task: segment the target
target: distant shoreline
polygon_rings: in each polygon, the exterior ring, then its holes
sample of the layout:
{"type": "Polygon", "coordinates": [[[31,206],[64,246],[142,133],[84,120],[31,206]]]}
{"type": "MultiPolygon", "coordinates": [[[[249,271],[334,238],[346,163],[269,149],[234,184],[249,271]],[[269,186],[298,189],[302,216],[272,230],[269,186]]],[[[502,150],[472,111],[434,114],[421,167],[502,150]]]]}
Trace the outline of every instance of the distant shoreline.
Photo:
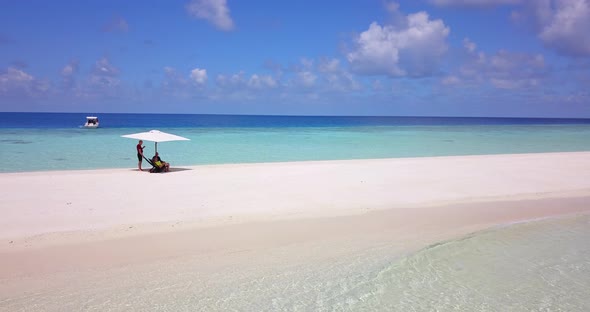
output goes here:
{"type": "MultiPolygon", "coordinates": [[[[568,151],[546,152],[516,153],[480,154],[458,155],[424,156],[390,157],[376,158],[341,159],[309,160],[281,161],[257,162],[245,162],[227,163],[209,164],[183,165],[177,166],[175,171],[191,170],[204,167],[235,166],[269,165],[286,164],[313,163],[342,162],[384,161],[391,160],[429,159],[450,158],[471,158],[486,157],[509,156],[524,156],[547,155],[563,155],[590,154],[590,150],[586,151],[568,151]]],[[[17,174],[43,174],[48,173],[75,172],[77,171],[89,173],[93,171],[137,171],[137,167],[129,166],[125,167],[114,167],[90,169],[43,170],[35,171],[0,172],[0,175],[17,174]]],[[[153,143],[149,142],[148,145],[153,143]]]]}
{"type": "MultiPolygon", "coordinates": [[[[437,158],[460,157],[504,156],[517,155],[561,154],[586,153],[590,153],[590,151],[566,151],[562,152],[546,152],[524,153],[509,153],[487,154],[457,155],[425,156],[392,157],[376,158],[366,158],[344,159],[309,160],[283,161],[282,160],[263,162],[236,162],[205,164],[183,165],[172,165],[171,172],[190,170],[207,167],[234,166],[270,165],[275,164],[306,163],[344,162],[367,161],[393,160],[398,159],[416,159],[437,158]]],[[[19,171],[0,172],[0,175],[21,174],[47,174],[63,172],[82,172],[91,173],[94,171],[127,171],[136,171],[138,168],[126,166],[122,167],[97,168],[83,169],[58,169],[19,171]]],[[[149,171],[150,166],[144,160],[143,165],[145,171],[149,171]]]]}

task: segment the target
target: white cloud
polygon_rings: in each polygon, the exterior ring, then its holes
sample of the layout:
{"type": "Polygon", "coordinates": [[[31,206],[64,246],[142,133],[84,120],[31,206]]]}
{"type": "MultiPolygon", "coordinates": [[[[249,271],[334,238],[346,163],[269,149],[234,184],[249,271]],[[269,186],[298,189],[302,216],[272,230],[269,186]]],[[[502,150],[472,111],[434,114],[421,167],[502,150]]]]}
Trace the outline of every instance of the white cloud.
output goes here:
{"type": "Polygon", "coordinates": [[[470,53],[476,52],[475,51],[478,46],[474,43],[468,38],[464,38],[463,43],[464,48],[470,53]]]}
{"type": "Polygon", "coordinates": [[[167,75],[172,73],[176,71],[175,70],[173,67],[165,66],[164,69],[164,71],[167,75]]]}
{"type": "Polygon", "coordinates": [[[565,55],[582,56],[590,56],[590,0],[548,0],[535,2],[534,6],[534,10],[539,28],[538,36],[546,45],[565,55]]]}
{"type": "MultiPolygon", "coordinates": [[[[431,0],[430,2],[438,6],[487,6],[504,5],[509,4],[513,5],[522,3],[526,0],[431,0]]],[[[533,0],[536,1],[538,0],[533,0]]]]}
{"type": "Polygon", "coordinates": [[[90,78],[90,82],[95,85],[98,85],[106,87],[119,85],[120,81],[118,78],[120,72],[119,69],[112,65],[109,60],[105,56],[95,63],[90,78]]]}
{"type": "Polygon", "coordinates": [[[317,77],[313,72],[309,71],[303,71],[297,73],[297,77],[296,82],[300,85],[306,87],[313,87],[317,79],[317,77]]]}
{"type": "Polygon", "coordinates": [[[208,21],[214,25],[219,29],[226,31],[234,30],[234,23],[230,15],[226,0],[193,0],[187,4],[186,8],[189,14],[200,19],[203,19],[208,21]]]}
{"type": "Polygon", "coordinates": [[[391,13],[396,13],[398,11],[399,7],[399,3],[398,3],[394,1],[390,1],[392,2],[387,2],[384,4],[387,11],[391,13]]]}
{"type": "Polygon", "coordinates": [[[230,88],[242,87],[247,84],[247,83],[244,72],[238,72],[240,73],[229,75],[230,76],[221,74],[217,75],[216,81],[217,85],[223,88],[225,88],[232,87],[230,88]]]}
{"type": "Polygon", "coordinates": [[[64,67],[61,72],[63,86],[67,88],[72,88],[75,84],[75,74],[78,72],[79,62],[78,60],[72,60],[71,62],[64,66],[64,67]]]}
{"type": "Polygon", "coordinates": [[[302,60],[301,58],[301,64],[304,70],[309,70],[313,69],[314,65],[314,61],[310,59],[303,58],[302,60]]]}
{"type": "Polygon", "coordinates": [[[501,50],[492,55],[488,55],[481,51],[477,51],[476,44],[466,39],[464,42],[469,53],[465,62],[458,71],[442,79],[441,84],[446,85],[471,84],[475,83],[480,84],[488,84],[496,88],[503,89],[512,89],[534,87],[538,86],[548,75],[549,70],[542,54],[538,54],[518,53],[501,50]]]}
{"type": "Polygon", "coordinates": [[[216,81],[218,86],[225,90],[233,91],[241,91],[249,89],[254,90],[267,89],[271,89],[275,88],[279,86],[279,82],[275,78],[270,75],[265,75],[253,74],[248,78],[244,72],[240,72],[235,74],[229,75],[217,75],[216,81]]]}
{"type": "Polygon", "coordinates": [[[360,84],[355,80],[353,75],[340,66],[341,62],[339,59],[323,57],[317,60],[311,59],[301,59],[299,64],[290,66],[292,71],[287,75],[287,81],[284,86],[300,92],[312,92],[317,95],[317,92],[334,92],[332,91],[343,92],[352,91],[360,89],[360,84]]]}
{"type": "Polygon", "coordinates": [[[62,70],[62,76],[70,76],[74,74],[77,70],[77,64],[75,64],[69,63],[71,64],[67,64],[62,70]]]}
{"type": "Polygon", "coordinates": [[[340,67],[340,60],[336,59],[332,59],[324,58],[319,61],[317,68],[317,70],[321,77],[327,84],[328,89],[342,91],[348,91],[357,90],[361,89],[361,85],[355,80],[353,75],[340,67]]]}
{"type": "Polygon", "coordinates": [[[404,76],[429,76],[438,70],[438,63],[448,48],[446,41],[450,31],[442,20],[430,20],[427,12],[420,12],[413,14],[409,14],[400,28],[389,25],[382,26],[375,22],[370,25],[368,30],[361,33],[355,41],[355,49],[346,55],[353,71],[360,74],[375,75],[404,76]]]}
{"type": "Polygon", "coordinates": [[[48,94],[51,90],[51,85],[50,81],[36,78],[32,75],[20,69],[10,67],[5,71],[0,71],[0,94],[4,96],[29,97],[36,97],[48,94]]]}
{"type": "Polygon", "coordinates": [[[208,78],[207,75],[207,71],[204,69],[202,69],[196,68],[192,70],[190,76],[194,83],[195,83],[198,85],[202,85],[206,84],[208,78]]]}
{"type": "Polygon", "coordinates": [[[31,84],[35,80],[33,76],[21,70],[11,67],[9,67],[4,73],[0,73],[0,92],[7,92],[17,88],[24,89],[30,89],[31,84]]]}
{"type": "Polygon", "coordinates": [[[95,65],[93,69],[93,74],[95,75],[104,76],[115,77],[119,75],[119,69],[118,69],[111,64],[109,60],[105,57],[103,57],[95,63],[95,65]]]}
{"type": "Polygon", "coordinates": [[[164,93],[168,96],[184,99],[190,98],[193,93],[195,89],[191,82],[187,77],[187,75],[182,73],[178,71],[172,67],[167,66],[163,68],[164,72],[164,78],[161,84],[161,88],[164,93]]]}
{"type": "Polygon", "coordinates": [[[272,77],[268,75],[261,75],[253,74],[249,80],[248,82],[248,86],[258,89],[267,88],[273,88],[277,87],[278,84],[276,80],[272,77]]]}
{"type": "Polygon", "coordinates": [[[442,6],[463,6],[480,7],[498,5],[514,5],[519,7],[510,13],[511,19],[516,22],[527,22],[532,23],[539,39],[543,42],[546,47],[553,49],[561,54],[569,56],[590,56],[590,15],[590,0],[532,0],[528,1],[524,0],[431,0],[431,3],[442,6]]]}
{"type": "Polygon", "coordinates": [[[459,6],[480,7],[500,5],[512,5],[517,6],[516,10],[512,11],[510,15],[512,19],[517,22],[528,22],[533,24],[538,37],[546,47],[553,49],[562,55],[571,56],[590,56],[590,15],[590,0],[498,0],[431,0],[430,2],[436,5],[443,6],[459,6]]]}
{"type": "Polygon", "coordinates": [[[320,62],[318,66],[318,70],[323,73],[335,73],[340,71],[340,61],[337,59],[325,59],[320,62]]]}

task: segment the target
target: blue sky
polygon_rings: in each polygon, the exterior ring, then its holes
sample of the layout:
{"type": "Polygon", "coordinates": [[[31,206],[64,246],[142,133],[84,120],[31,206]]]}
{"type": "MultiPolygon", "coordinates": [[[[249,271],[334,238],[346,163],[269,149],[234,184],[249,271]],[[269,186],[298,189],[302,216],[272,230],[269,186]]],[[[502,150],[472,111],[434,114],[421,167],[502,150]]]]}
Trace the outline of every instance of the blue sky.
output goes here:
{"type": "Polygon", "coordinates": [[[5,1],[0,12],[0,111],[73,112],[202,113],[225,114],[454,116],[590,117],[590,0],[424,0],[402,1],[362,0],[237,1],[229,0],[120,1],[31,1],[5,1]]]}

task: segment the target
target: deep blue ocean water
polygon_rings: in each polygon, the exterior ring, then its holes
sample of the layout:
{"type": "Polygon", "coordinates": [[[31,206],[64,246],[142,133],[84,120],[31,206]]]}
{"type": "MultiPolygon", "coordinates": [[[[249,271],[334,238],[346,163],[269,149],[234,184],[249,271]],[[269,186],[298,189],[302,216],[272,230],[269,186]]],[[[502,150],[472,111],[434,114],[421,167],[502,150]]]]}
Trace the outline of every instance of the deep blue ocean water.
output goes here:
{"type": "MultiPolygon", "coordinates": [[[[141,127],[154,128],[210,128],[214,127],[227,128],[312,127],[344,127],[367,126],[425,126],[480,125],[590,125],[590,119],[531,118],[495,118],[473,117],[411,117],[327,116],[286,116],[220,115],[178,114],[126,114],[102,113],[98,114],[101,124],[101,128],[136,128],[141,127]]],[[[91,115],[83,113],[0,113],[0,128],[28,128],[59,129],[76,128],[85,122],[85,117],[91,115]]]]}
{"type": "MultiPolygon", "coordinates": [[[[10,160],[11,166],[0,167],[0,172],[111,168],[133,168],[137,166],[135,147],[137,141],[120,137],[124,135],[156,129],[187,137],[190,141],[160,143],[157,148],[163,158],[174,166],[211,164],[319,160],[386,158],[545,152],[590,151],[590,119],[508,118],[397,117],[268,116],[157,114],[97,114],[100,120],[100,129],[81,129],[87,113],[0,113],[0,157],[10,160]]],[[[147,156],[154,154],[154,144],[145,141],[147,156]]]]}

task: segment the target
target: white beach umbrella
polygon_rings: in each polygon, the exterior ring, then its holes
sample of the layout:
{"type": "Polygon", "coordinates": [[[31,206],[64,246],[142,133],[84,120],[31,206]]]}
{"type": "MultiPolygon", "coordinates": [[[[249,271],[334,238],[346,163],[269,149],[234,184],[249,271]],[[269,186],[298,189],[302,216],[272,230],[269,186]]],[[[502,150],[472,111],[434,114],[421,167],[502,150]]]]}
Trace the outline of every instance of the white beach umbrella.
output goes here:
{"type": "Polygon", "coordinates": [[[176,135],[163,132],[156,130],[151,130],[151,131],[132,134],[122,135],[122,137],[141,140],[155,142],[155,150],[157,153],[157,145],[159,142],[176,141],[185,141],[190,139],[176,135]]]}

